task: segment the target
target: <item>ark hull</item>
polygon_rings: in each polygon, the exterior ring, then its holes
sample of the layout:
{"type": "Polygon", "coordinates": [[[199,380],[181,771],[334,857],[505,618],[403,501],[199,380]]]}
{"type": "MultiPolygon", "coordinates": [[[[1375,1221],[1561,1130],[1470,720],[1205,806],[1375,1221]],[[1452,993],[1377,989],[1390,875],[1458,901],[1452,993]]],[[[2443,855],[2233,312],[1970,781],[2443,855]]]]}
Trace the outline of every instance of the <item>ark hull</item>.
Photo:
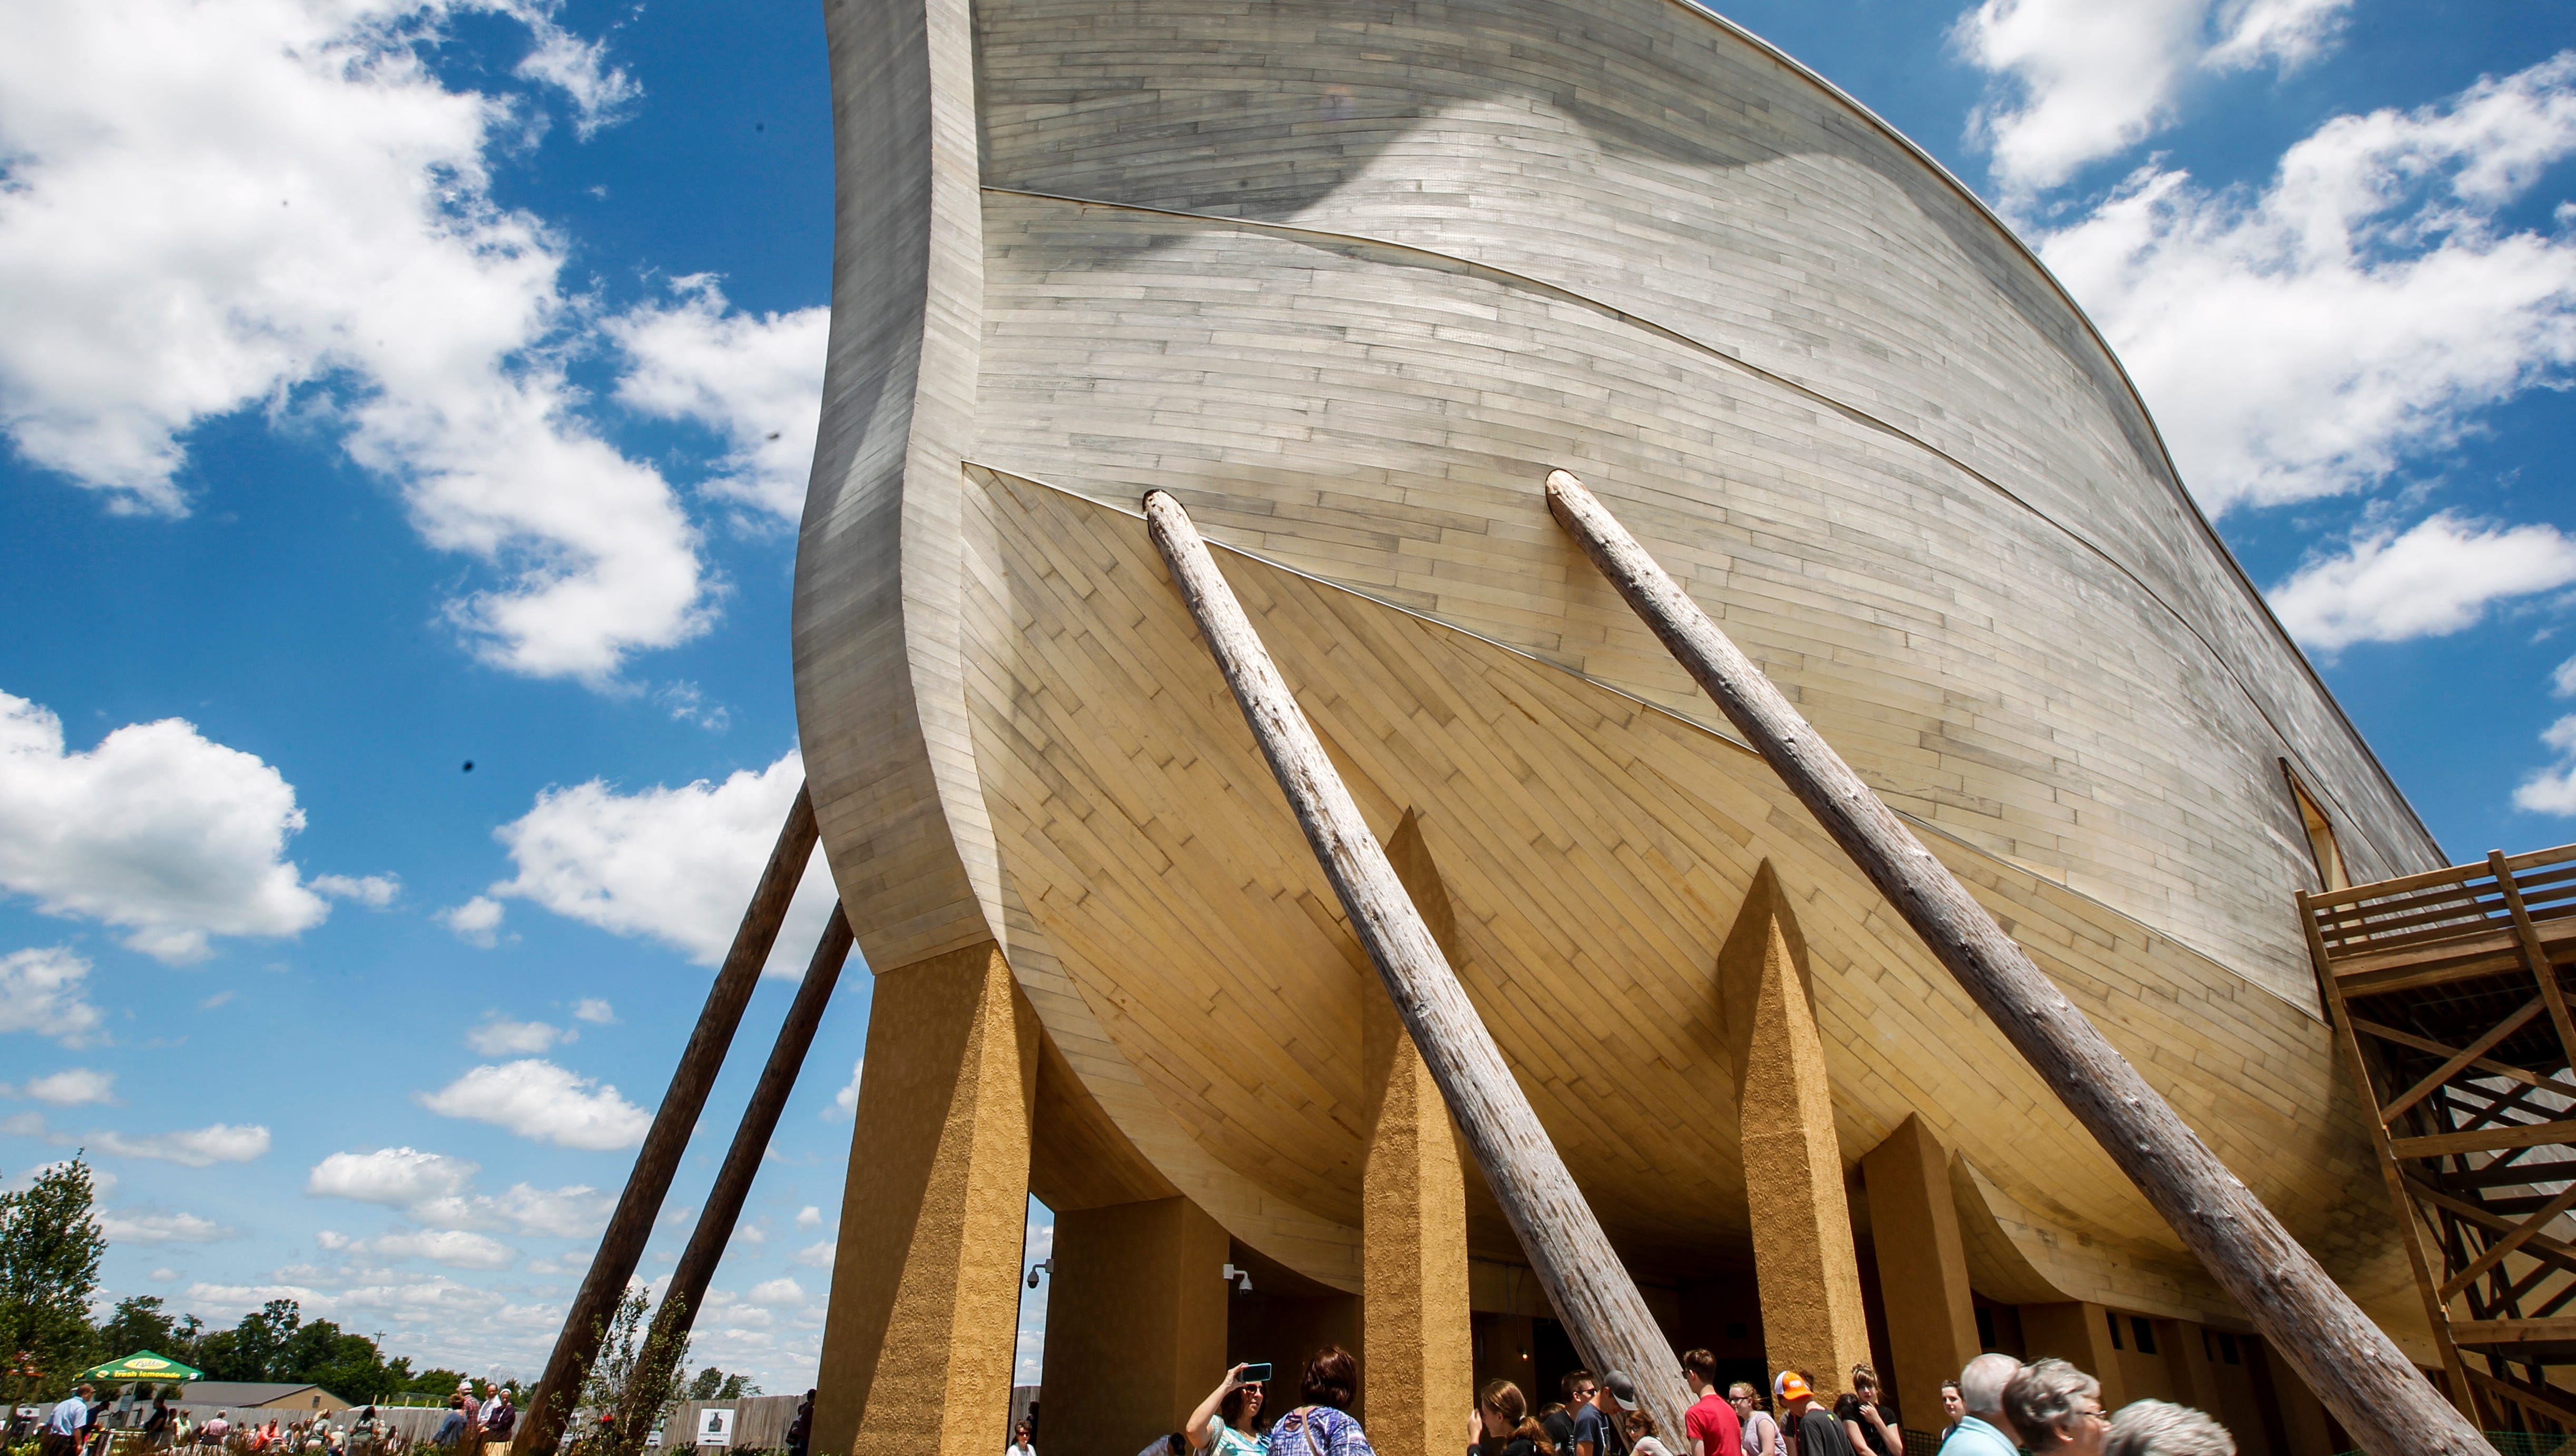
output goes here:
{"type": "MultiPolygon", "coordinates": [[[[1666,1289],[1738,1277],[1754,1256],[1718,952],[1766,861],[1796,907],[1846,1164],[1917,1116],[1948,1150],[1970,1282],[1998,1306],[2077,1304],[2242,1327],[2180,1245],[1549,521],[1539,485],[1551,466],[1575,468],[2345,1285],[2405,1341],[2421,1332],[2290,903],[2319,873],[2284,764],[2320,805],[2357,880],[2438,866],[2438,851],[2184,494],[2120,367],[2054,281],[1960,186],[1846,98],[1727,24],[1677,2],[1217,5],[1169,0],[841,0],[831,8],[844,191],[831,376],[798,567],[799,714],[826,849],[869,963],[886,973],[991,942],[1037,1021],[1035,1193],[1059,1211],[1186,1197],[1242,1251],[1328,1289],[1360,1290],[1371,1099],[1360,1028],[1375,982],[1136,517],[1145,490],[1170,489],[1198,521],[1378,833],[1414,812],[1457,921],[1465,983],[1631,1269],[1666,1289]]],[[[1519,1256],[1469,1169],[1469,1247],[1501,1266],[1519,1256]]]]}

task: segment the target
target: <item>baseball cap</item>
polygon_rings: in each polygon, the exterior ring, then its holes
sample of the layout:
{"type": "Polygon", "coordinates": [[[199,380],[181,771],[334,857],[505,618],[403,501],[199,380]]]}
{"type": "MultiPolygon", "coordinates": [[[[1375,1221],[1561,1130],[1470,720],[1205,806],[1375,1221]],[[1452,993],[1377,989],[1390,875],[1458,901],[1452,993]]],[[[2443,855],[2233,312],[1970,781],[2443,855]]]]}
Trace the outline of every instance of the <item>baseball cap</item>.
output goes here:
{"type": "Polygon", "coordinates": [[[1608,1389],[1614,1398],[1623,1405],[1635,1405],[1637,1401],[1637,1391],[1633,1379],[1627,1372],[1614,1370],[1603,1375],[1601,1384],[1608,1389]]]}
{"type": "Polygon", "coordinates": [[[1812,1393],[1801,1375],[1795,1371],[1783,1371],[1775,1378],[1774,1397],[1779,1400],[1790,1401],[1802,1398],[1812,1398],[1812,1393]]]}

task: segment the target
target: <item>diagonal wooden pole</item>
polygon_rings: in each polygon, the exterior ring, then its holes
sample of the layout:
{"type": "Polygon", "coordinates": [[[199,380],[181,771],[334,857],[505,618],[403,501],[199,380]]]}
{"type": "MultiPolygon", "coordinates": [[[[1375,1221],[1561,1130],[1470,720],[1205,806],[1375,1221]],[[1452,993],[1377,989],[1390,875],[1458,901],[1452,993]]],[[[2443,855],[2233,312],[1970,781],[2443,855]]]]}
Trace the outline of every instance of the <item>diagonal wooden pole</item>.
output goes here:
{"type": "Polygon", "coordinates": [[[1157,490],[1143,502],[1150,531],[1304,832],[1538,1276],[1583,1357],[1598,1371],[1625,1370],[1635,1379],[1643,1404],[1664,1432],[1680,1432],[1689,1402],[1674,1353],[1429,930],[1181,504],[1157,490]]]}
{"type": "Polygon", "coordinates": [[[553,1451],[579,1398],[582,1382],[639,1259],[668,1189],[817,840],[817,827],[808,787],[800,786],[772,853],[645,1138],[627,1182],[515,1436],[512,1456],[532,1456],[553,1451]]]}
{"type": "MultiPolygon", "coordinates": [[[[841,906],[836,904],[785,1018],[688,1243],[676,1265],[648,1337],[648,1346],[667,1349],[691,1331],[713,1274],[725,1252],[753,1182],[851,950],[855,937],[841,906]]],[[[638,1450],[653,1413],[634,1406],[619,1412],[625,1448],[638,1450]]]]}
{"type": "Polygon", "coordinates": [[[2367,1452],[2380,1456],[2493,1451],[2076,1007],[1577,478],[1559,469],[1545,483],[1550,510],[1603,573],[2117,1163],[2367,1452]]]}

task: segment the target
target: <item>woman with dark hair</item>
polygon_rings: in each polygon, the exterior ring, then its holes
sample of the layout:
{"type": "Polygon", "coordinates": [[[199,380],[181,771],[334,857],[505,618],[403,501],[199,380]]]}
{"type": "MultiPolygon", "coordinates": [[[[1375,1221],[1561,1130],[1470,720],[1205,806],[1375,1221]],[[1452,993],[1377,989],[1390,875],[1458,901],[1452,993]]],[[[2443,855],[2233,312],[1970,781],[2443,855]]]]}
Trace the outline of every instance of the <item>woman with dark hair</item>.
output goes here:
{"type": "Polygon", "coordinates": [[[1498,1379],[1487,1383],[1478,1399],[1479,1431],[1475,1449],[1478,1456],[1556,1456],[1544,1427],[1530,1415],[1526,1396],[1513,1381],[1498,1379]]]}
{"type": "Polygon", "coordinates": [[[1339,1346],[1325,1346],[1308,1359],[1299,1390],[1304,1403],[1280,1419],[1269,1435],[1270,1456],[1375,1456],[1357,1420],[1348,1415],[1346,1408],[1356,1397],[1360,1387],[1357,1360],[1339,1346]]]}
{"type": "Polygon", "coordinates": [[[1214,1456],[1258,1456],[1266,1450],[1267,1439],[1254,1434],[1264,1397],[1262,1382],[1241,1379],[1247,1365],[1237,1364],[1199,1405],[1185,1424],[1185,1432],[1194,1450],[1210,1452],[1214,1456]]]}

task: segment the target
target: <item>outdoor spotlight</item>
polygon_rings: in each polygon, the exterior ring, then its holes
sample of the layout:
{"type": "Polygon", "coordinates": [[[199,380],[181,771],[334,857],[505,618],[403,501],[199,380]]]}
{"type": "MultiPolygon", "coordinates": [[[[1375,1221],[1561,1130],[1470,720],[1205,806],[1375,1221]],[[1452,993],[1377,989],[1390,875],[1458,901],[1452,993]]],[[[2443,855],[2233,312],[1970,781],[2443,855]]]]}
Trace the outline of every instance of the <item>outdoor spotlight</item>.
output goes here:
{"type": "Polygon", "coordinates": [[[1026,1287],[1032,1290],[1037,1289],[1042,1274],[1052,1274],[1052,1261],[1051,1256],[1030,1266],[1026,1276],[1026,1287]]]}

